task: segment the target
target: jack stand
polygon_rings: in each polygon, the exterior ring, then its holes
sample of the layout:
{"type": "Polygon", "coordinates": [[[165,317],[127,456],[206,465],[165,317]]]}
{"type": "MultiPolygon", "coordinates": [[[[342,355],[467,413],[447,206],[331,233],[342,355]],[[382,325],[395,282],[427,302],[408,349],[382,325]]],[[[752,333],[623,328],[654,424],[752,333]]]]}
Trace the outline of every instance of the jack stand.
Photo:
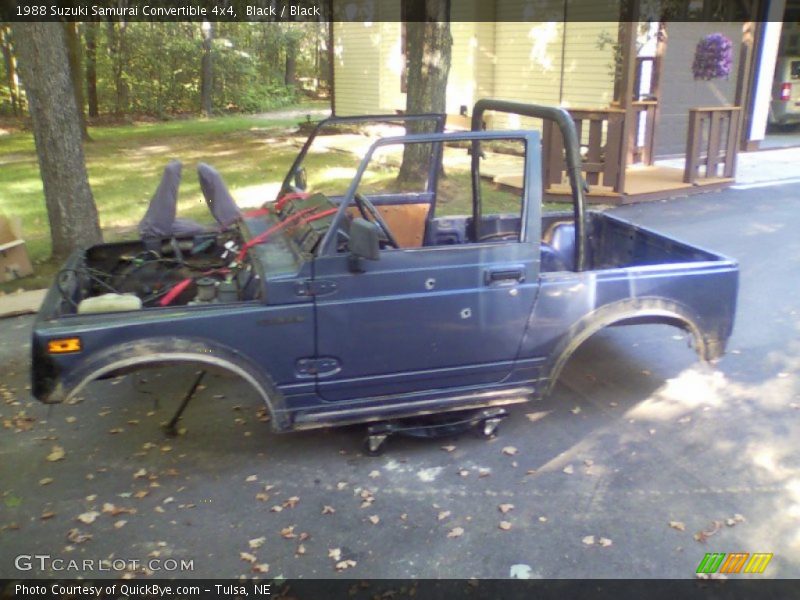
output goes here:
{"type": "Polygon", "coordinates": [[[207,372],[201,369],[191,387],[183,399],[178,409],[172,418],[164,427],[165,434],[170,437],[175,437],[178,435],[177,424],[194,395],[207,372]]]}
{"type": "Polygon", "coordinates": [[[426,417],[402,419],[377,423],[369,426],[363,445],[364,452],[369,456],[380,456],[383,452],[385,443],[389,437],[396,434],[420,438],[428,438],[447,437],[459,434],[472,428],[477,428],[480,435],[486,438],[490,438],[494,436],[501,421],[508,416],[508,412],[503,408],[487,408],[489,409],[464,411],[426,417]]]}

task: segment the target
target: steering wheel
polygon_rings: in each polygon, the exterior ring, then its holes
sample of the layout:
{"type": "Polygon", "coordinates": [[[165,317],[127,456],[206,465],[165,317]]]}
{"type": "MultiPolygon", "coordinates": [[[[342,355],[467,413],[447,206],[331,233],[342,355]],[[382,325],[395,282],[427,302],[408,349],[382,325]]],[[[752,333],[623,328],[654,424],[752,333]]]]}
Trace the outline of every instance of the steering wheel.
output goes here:
{"type": "Polygon", "coordinates": [[[363,218],[378,224],[389,245],[396,249],[400,249],[400,246],[391,232],[382,216],[373,203],[362,194],[358,192],[354,195],[355,202],[363,218]]]}

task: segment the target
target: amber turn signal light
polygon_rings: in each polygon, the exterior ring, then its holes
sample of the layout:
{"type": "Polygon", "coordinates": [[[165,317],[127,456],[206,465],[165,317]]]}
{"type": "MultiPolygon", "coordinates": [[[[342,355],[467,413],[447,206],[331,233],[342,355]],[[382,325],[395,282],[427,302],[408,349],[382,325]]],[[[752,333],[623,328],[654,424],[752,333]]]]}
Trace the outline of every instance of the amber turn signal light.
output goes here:
{"type": "Polygon", "coordinates": [[[77,352],[81,351],[81,343],[80,338],[74,337],[76,338],[67,338],[48,340],[48,353],[53,354],[59,354],[77,352]]]}

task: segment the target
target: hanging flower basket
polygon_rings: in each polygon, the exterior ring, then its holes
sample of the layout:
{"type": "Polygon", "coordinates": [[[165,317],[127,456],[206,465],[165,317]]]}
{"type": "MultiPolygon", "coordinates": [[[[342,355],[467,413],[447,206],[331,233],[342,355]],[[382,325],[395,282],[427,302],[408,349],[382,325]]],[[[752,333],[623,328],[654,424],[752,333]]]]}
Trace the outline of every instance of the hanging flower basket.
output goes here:
{"type": "Polygon", "coordinates": [[[701,39],[696,48],[692,69],[695,79],[710,80],[720,78],[728,78],[732,69],[733,57],[733,42],[727,37],[720,33],[713,33],[701,39]]]}

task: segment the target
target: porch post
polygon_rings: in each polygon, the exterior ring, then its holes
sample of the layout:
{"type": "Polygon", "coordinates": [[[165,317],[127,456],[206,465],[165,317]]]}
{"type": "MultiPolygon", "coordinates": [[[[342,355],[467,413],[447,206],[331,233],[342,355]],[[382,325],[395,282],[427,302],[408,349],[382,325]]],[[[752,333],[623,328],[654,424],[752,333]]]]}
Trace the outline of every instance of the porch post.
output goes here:
{"type": "Polygon", "coordinates": [[[621,16],[625,19],[621,24],[622,65],[620,92],[621,92],[620,105],[625,112],[623,122],[619,159],[620,163],[615,189],[618,193],[624,193],[626,168],[631,160],[629,155],[633,145],[632,137],[635,131],[634,120],[638,117],[633,105],[634,86],[637,52],[636,42],[638,25],[638,11],[636,2],[632,2],[621,16]]]}

